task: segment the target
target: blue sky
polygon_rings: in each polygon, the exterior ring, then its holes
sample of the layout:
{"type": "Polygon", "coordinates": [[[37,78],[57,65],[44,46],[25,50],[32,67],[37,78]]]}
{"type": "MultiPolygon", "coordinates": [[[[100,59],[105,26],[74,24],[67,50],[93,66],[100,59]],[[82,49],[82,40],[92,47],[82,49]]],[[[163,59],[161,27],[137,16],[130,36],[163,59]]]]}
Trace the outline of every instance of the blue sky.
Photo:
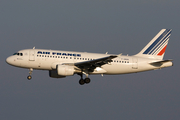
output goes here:
{"type": "Polygon", "coordinates": [[[176,0],[169,1],[155,0],[147,1],[139,0],[135,1],[131,0],[128,1],[110,0],[53,0],[49,1],[45,0],[15,0],[1,0],[0,9],[0,38],[1,42],[0,46],[1,50],[0,64],[1,68],[0,85],[0,119],[5,120],[19,119],[32,120],[45,120],[54,119],[77,120],[81,119],[92,120],[107,120],[112,119],[117,120],[121,119],[126,120],[135,120],[144,119],[149,120],[156,119],[170,120],[168,119],[180,120],[179,110],[180,112],[180,85],[179,62],[180,58],[179,53],[180,24],[179,23],[180,19],[179,10],[180,1],[176,0]],[[82,86],[78,84],[80,77],[76,75],[60,79],[54,79],[49,77],[47,71],[43,71],[33,70],[33,79],[30,81],[26,80],[29,71],[26,69],[12,67],[5,63],[6,58],[19,50],[33,47],[46,49],[65,50],[88,52],[107,53],[120,54],[120,53],[132,55],[137,53],[163,28],[167,28],[172,29],[172,34],[166,52],[164,59],[174,59],[174,67],[134,74],[106,76],[101,77],[100,75],[90,76],[92,80],[90,84],[82,86]]]}

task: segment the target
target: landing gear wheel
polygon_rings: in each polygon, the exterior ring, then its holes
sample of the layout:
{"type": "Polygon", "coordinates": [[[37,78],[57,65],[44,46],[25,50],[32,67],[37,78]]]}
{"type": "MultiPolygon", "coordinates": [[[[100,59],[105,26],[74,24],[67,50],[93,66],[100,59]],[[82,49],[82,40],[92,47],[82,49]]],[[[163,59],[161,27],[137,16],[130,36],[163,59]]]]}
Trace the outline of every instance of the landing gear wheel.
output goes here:
{"type": "Polygon", "coordinates": [[[84,82],[87,84],[90,83],[91,79],[90,81],[90,78],[85,78],[84,82]]]}
{"type": "Polygon", "coordinates": [[[89,76],[88,71],[84,72],[83,71],[80,73],[77,74],[80,75],[81,79],[79,80],[79,84],[82,85],[84,85],[86,82],[86,84],[90,83],[91,80],[90,79],[88,76],[88,74],[89,76]],[[83,80],[83,74],[87,75],[86,76],[85,80],[84,78],[83,80]]]}
{"type": "Polygon", "coordinates": [[[79,82],[80,85],[84,85],[85,83],[86,82],[82,79],[80,79],[79,82]]]}
{"type": "Polygon", "coordinates": [[[33,77],[29,75],[27,78],[29,80],[33,79],[31,78],[33,77]]]}
{"type": "Polygon", "coordinates": [[[32,76],[31,75],[33,71],[33,68],[29,68],[29,76],[27,76],[27,79],[30,80],[32,79],[32,76]]]}

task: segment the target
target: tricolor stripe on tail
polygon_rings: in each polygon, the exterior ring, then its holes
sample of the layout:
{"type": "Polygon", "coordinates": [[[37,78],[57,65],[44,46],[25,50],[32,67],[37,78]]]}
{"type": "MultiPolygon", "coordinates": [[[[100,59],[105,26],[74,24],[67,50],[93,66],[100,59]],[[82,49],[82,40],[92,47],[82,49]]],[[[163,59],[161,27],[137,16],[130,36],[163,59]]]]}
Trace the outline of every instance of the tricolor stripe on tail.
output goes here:
{"type": "Polygon", "coordinates": [[[149,57],[154,57],[160,59],[162,59],[164,55],[169,39],[169,38],[171,34],[172,29],[162,29],[147,45],[136,55],[140,56],[149,57]]]}

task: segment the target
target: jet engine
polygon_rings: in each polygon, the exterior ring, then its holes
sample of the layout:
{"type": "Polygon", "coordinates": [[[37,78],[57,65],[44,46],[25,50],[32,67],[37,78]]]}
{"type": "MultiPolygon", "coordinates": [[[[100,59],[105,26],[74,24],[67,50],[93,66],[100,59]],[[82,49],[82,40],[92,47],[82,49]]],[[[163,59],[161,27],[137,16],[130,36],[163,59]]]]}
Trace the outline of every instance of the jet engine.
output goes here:
{"type": "Polygon", "coordinates": [[[49,70],[49,76],[53,78],[63,78],[67,76],[62,76],[57,74],[57,70],[55,69],[53,70],[49,70]]]}
{"type": "Polygon", "coordinates": [[[63,76],[70,76],[74,75],[74,70],[75,72],[74,67],[75,66],[61,65],[57,65],[56,67],[57,73],[58,75],[63,76]]]}

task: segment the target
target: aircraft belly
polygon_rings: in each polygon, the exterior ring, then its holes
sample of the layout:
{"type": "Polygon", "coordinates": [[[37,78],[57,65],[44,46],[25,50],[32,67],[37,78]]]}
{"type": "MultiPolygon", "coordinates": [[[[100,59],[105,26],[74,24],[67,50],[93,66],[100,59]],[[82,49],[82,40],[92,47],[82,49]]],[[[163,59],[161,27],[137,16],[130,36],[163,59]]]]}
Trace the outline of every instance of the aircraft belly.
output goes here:
{"type": "Polygon", "coordinates": [[[48,61],[43,61],[37,60],[35,61],[24,61],[21,63],[21,67],[24,68],[30,68],[42,70],[51,70],[51,67],[48,61]]]}
{"type": "Polygon", "coordinates": [[[156,68],[146,63],[142,63],[137,65],[139,66],[135,69],[132,65],[133,64],[129,63],[127,64],[119,64],[105,65],[104,64],[103,69],[107,71],[105,74],[122,74],[135,73],[145,71],[156,69],[156,68]]]}
{"type": "Polygon", "coordinates": [[[107,71],[102,68],[98,67],[90,74],[103,74],[107,72],[107,71]]]}
{"type": "Polygon", "coordinates": [[[103,66],[103,70],[104,68],[107,72],[104,74],[119,74],[132,73],[133,72],[132,67],[132,65],[131,64],[127,65],[118,64],[120,65],[116,64],[113,64],[115,65],[107,65],[103,66]]]}

